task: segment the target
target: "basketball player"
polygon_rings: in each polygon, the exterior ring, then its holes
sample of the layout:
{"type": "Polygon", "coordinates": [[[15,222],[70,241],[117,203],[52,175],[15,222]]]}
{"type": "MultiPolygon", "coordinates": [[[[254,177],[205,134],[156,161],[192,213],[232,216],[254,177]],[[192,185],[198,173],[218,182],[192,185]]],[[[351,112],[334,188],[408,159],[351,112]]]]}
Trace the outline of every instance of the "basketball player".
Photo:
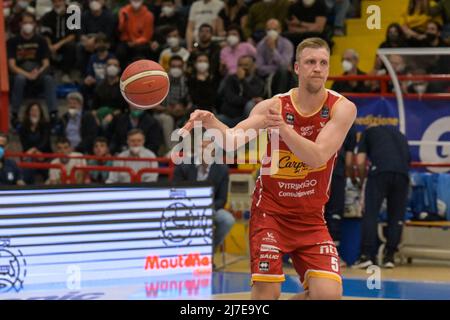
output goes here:
{"type": "Polygon", "coordinates": [[[191,114],[190,119],[182,129],[182,135],[192,129],[195,121],[200,121],[205,128],[215,128],[222,131],[226,139],[238,141],[236,129],[258,129],[268,128],[269,136],[266,157],[272,160],[261,166],[270,168],[270,174],[259,176],[253,196],[250,223],[250,239],[252,286],[252,299],[276,299],[280,297],[281,284],[285,279],[282,268],[282,254],[289,253],[305,290],[292,298],[297,299],[340,299],[342,295],[342,286],[339,256],[328,231],[324,217],[324,207],[329,197],[328,193],[336,154],[342,143],[356,116],[356,106],[338,93],[326,89],[324,85],[329,73],[330,50],[326,42],[319,38],[307,38],[297,46],[294,68],[299,80],[299,86],[285,93],[263,101],[256,105],[248,118],[231,129],[219,121],[212,113],[202,110],[197,110],[191,114]],[[279,150],[271,150],[272,139],[278,138],[274,129],[279,131],[279,150]],[[272,159],[279,159],[276,163],[272,159]]]}

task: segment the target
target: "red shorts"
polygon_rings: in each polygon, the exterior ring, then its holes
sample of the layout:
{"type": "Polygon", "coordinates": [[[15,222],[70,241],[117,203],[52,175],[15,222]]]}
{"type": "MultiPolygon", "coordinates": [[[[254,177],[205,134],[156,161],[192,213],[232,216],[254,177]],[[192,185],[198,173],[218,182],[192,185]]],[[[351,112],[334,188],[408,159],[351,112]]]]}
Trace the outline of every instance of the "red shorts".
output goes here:
{"type": "Polygon", "coordinates": [[[253,208],[251,213],[249,234],[250,238],[250,246],[252,281],[271,282],[283,282],[285,278],[282,268],[282,255],[286,253],[290,255],[301,282],[304,288],[308,289],[308,279],[312,277],[328,278],[342,283],[340,272],[340,262],[336,247],[328,231],[326,225],[304,225],[283,219],[282,217],[265,213],[258,208],[253,208]]]}

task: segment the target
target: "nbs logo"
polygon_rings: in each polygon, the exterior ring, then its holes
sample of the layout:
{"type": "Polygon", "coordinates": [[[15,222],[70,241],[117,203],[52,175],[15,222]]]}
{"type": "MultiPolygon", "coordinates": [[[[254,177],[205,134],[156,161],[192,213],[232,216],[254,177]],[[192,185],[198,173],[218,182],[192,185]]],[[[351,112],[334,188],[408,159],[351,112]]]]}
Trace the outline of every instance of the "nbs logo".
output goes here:
{"type": "MultiPolygon", "coordinates": [[[[171,203],[162,213],[160,225],[161,223],[162,240],[166,246],[181,245],[187,246],[191,244],[194,238],[202,237],[205,244],[210,244],[212,241],[212,225],[208,224],[208,219],[210,220],[213,218],[208,218],[206,214],[207,209],[212,210],[211,208],[197,208],[190,198],[188,199],[189,203],[179,201],[171,203]]],[[[182,190],[172,190],[170,196],[172,198],[185,198],[187,194],[182,190]]]]}
{"type": "Polygon", "coordinates": [[[21,251],[10,247],[10,239],[0,239],[0,293],[8,292],[14,290],[18,293],[23,287],[23,282],[25,278],[26,274],[26,262],[21,251]]]}

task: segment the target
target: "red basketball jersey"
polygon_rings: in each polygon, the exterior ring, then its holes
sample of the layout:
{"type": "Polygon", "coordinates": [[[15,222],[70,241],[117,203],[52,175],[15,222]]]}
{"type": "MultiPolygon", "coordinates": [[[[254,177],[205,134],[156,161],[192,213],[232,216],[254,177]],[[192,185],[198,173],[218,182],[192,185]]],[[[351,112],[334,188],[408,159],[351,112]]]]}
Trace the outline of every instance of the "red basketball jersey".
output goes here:
{"type": "MultiPolygon", "coordinates": [[[[265,172],[259,176],[253,195],[253,205],[270,214],[274,214],[310,225],[321,225],[325,224],[324,215],[324,207],[329,198],[329,190],[336,153],[324,165],[318,168],[312,168],[306,164],[293,153],[280,137],[278,149],[272,151],[271,134],[269,133],[266,155],[262,167],[265,172]]],[[[281,102],[281,113],[285,122],[292,127],[300,135],[307,139],[315,141],[320,131],[330,119],[334,104],[344,96],[327,89],[327,97],[321,106],[311,115],[302,115],[298,107],[294,104],[292,96],[295,89],[291,89],[288,93],[277,95],[281,102]]]]}

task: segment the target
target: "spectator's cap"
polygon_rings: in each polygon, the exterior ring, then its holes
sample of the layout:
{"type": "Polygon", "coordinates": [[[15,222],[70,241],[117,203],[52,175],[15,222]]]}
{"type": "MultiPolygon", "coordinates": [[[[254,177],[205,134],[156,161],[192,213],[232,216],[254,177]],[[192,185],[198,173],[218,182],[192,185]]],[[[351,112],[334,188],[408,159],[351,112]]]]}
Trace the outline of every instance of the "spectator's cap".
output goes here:
{"type": "Polygon", "coordinates": [[[69,93],[66,98],[67,100],[71,99],[78,100],[82,106],[84,102],[84,100],[82,94],[76,91],[69,93]]]}

